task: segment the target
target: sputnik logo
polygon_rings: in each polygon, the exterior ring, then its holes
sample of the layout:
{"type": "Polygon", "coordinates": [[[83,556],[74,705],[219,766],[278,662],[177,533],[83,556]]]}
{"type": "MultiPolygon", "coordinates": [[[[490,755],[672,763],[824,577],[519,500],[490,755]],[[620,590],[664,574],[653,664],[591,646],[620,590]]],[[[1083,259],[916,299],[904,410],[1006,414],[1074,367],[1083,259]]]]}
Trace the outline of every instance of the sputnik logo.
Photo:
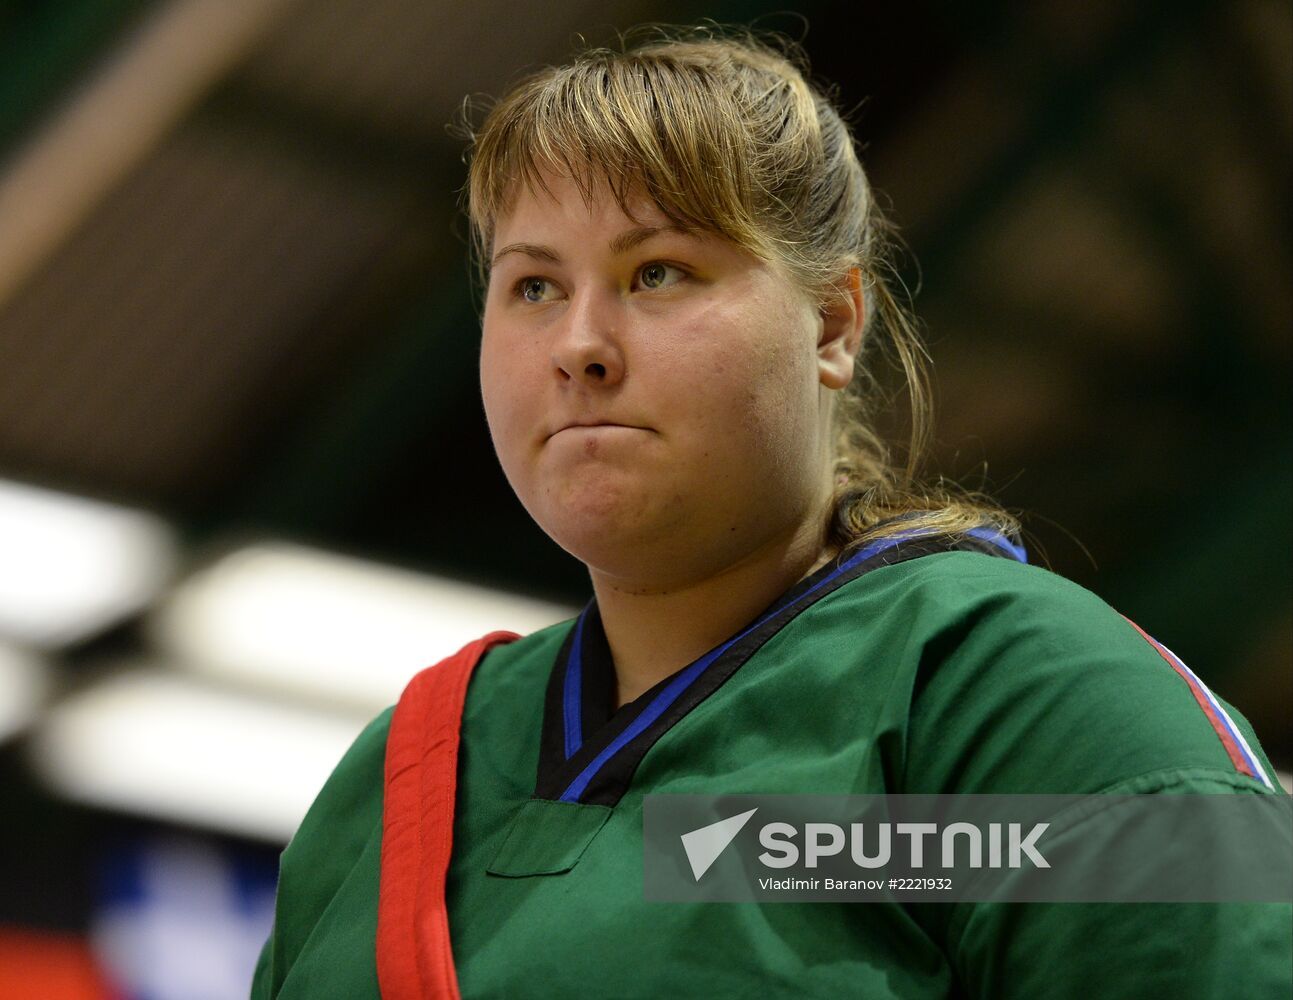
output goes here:
{"type": "Polygon", "coordinates": [[[756,811],[758,807],[745,812],[681,835],[681,839],[694,875],[694,879],[698,882],[740,831],[756,811]]]}

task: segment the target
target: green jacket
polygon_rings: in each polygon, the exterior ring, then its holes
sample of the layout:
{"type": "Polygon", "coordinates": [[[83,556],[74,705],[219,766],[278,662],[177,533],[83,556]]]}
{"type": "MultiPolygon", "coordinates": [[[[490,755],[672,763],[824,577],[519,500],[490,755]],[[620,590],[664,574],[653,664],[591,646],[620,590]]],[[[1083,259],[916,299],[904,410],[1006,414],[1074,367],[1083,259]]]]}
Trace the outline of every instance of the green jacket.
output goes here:
{"type": "MultiPolygon", "coordinates": [[[[924,543],[887,549],[844,571],[827,566],[793,588],[699,670],[686,668],[615,712],[613,667],[594,601],[580,617],[491,650],[473,674],[464,711],[454,846],[446,896],[462,997],[843,997],[1199,998],[1225,995],[1286,1000],[1293,992],[1293,908],[1288,904],[1141,904],[647,903],[642,896],[642,797],[649,793],[1067,793],[1187,791],[1283,795],[1248,722],[1173,663],[1170,655],[1089,591],[969,538],[958,551],[924,543]],[[649,724],[645,713],[658,710],[671,684],[675,695],[649,724]]],[[[337,767],[281,858],[276,921],[256,973],[252,1000],[362,1000],[379,997],[374,957],[382,827],[383,756],[390,710],[370,724],[337,767]]]]}

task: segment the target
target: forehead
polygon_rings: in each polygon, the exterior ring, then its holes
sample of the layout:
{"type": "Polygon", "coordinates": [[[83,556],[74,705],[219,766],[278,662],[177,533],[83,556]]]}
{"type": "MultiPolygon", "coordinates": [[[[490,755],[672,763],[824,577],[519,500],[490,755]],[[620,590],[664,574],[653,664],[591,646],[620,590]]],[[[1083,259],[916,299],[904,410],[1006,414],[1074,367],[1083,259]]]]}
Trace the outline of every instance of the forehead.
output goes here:
{"type": "Polygon", "coordinates": [[[682,228],[637,184],[630,185],[619,197],[606,178],[578,179],[569,174],[543,170],[533,179],[518,179],[500,210],[494,224],[495,240],[500,232],[523,226],[598,225],[614,228],[641,226],[682,228]]]}

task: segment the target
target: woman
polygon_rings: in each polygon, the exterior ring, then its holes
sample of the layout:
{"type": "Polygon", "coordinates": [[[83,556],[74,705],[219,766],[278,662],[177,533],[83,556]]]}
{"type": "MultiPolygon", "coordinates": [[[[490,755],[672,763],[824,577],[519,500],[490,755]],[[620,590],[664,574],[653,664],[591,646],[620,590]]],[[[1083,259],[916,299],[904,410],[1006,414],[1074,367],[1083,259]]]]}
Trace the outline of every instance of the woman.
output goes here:
{"type": "Polygon", "coordinates": [[[1287,981],[1287,907],[645,904],[642,885],[642,800],[645,793],[958,793],[1211,791],[1277,794],[1253,732],[1164,649],[1084,589],[1026,563],[1012,517],[986,499],[914,482],[926,421],[920,344],[885,284],[884,230],[846,125],[786,57],[752,39],[688,34],[623,53],[595,51],[524,81],[494,108],[473,140],[467,203],[486,284],[480,382],[493,442],[510,484],[541,528],[588,567],[595,597],[578,618],[517,641],[479,644],[461,721],[452,851],[444,894],[453,945],[428,946],[421,916],[390,917],[428,866],[397,867],[429,778],[406,796],[409,770],[427,764],[454,775],[451,737],[405,725],[396,749],[389,711],[371,724],[339,766],[282,858],[277,920],[252,989],[255,997],[377,997],[376,939],[405,954],[413,988],[382,971],[383,995],[431,994],[457,981],[463,996],[1147,996],[1149,988],[1202,997],[1219,981],[1244,982],[1258,995],[1287,981]],[[868,421],[875,390],[860,359],[883,334],[907,373],[914,413],[910,461],[896,469],[868,421]],[[426,966],[452,962],[457,971],[427,985],[426,966]]]}

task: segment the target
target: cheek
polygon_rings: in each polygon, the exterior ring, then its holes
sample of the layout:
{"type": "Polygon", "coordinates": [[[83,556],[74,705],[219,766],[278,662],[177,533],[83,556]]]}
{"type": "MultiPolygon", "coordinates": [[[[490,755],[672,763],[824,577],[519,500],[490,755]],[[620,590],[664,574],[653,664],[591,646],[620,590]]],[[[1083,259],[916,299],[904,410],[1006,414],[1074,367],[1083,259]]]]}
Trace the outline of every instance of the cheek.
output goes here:
{"type": "Polygon", "coordinates": [[[797,456],[808,452],[814,431],[806,407],[803,366],[790,352],[780,349],[760,353],[748,344],[745,349],[728,352],[708,352],[685,380],[680,380],[671,387],[672,412],[687,428],[689,467],[703,469],[703,480],[713,488],[730,489],[735,484],[744,490],[763,490],[797,476],[797,456]]]}
{"type": "Polygon", "coordinates": [[[743,381],[739,394],[732,397],[741,401],[741,412],[730,418],[741,422],[736,432],[741,435],[751,458],[758,453],[766,474],[798,477],[800,467],[816,454],[819,396],[816,386],[816,370],[811,352],[789,337],[762,341],[763,350],[752,351],[746,359],[740,376],[743,381]]]}
{"type": "Polygon", "coordinates": [[[523,407],[525,396],[522,380],[523,370],[517,363],[516,352],[506,350],[500,337],[492,336],[487,330],[483,333],[480,360],[480,380],[483,405],[491,435],[501,459],[516,446],[518,433],[523,429],[523,407]]]}
{"type": "Polygon", "coordinates": [[[816,373],[813,353],[805,337],[796,337],[789,325],[790,318],[774,313],[770,318],[741,316],[747,336],[733,339],[725,349],[711,352],[701,360],[698,370],[711,384],[709,391],[699,390],[725,418],[724,422],[738,421],[747,426],[747,432],[781,439],[797,433],[809,409],[817,406],[816,373]]]}

